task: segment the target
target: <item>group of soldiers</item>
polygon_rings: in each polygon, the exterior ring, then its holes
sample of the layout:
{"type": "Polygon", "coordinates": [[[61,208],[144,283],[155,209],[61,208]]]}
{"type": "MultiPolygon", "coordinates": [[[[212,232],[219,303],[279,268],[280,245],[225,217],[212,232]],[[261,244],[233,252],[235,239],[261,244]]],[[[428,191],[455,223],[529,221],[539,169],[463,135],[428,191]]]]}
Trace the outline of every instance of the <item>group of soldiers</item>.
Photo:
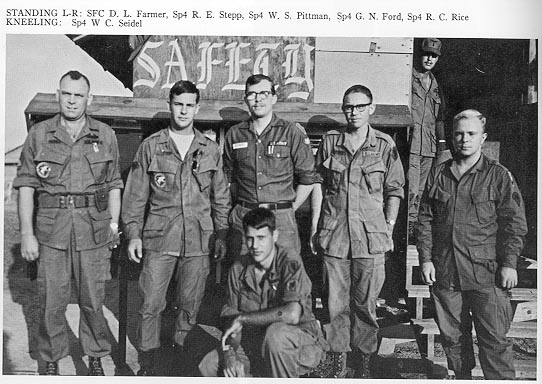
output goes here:
{"type": "MultiPolygon", "coordinates": [[[[22,256],[29,261],[39,259],[38,280],[42,316],[39,331],[39,352],[45,363],[45,374],[58,375],[58,361],[68,355],[68,335],[64,313],[70,298],[70,280],[73,276],[81,314],[79,334],[84,353],[89,356],[89,375],[104,375],[100,358],[112,352],[102,308],[111,252],[119,244],[120,218],[131,261],[142,264],[139,285],[142,297],[137,336],[140,367],[138,376],[156,375],[156,352],[160,347],[161,315],[166,306],[166,295],[171,279],[176,281],[175,299],[179,310],[172,342],[182,350],[186,336],[195,325],[212,262],[228,256],[232,264],[228,276],[226,303],[221,314],[226,323],[219,348],[208,353],[198,365],[203,376],[244,377],[248,376],[289,377],[312,376],[345,377],[348,360],[358,378],[371,378],[371,356],[378,350],[376,303],[385,278],[385,254],[394,248],[392,236],[404,190],[405,174],[393,138],[371,127],[369,120],[375,109],[372,92],[361,84],[346,89],[341,106],[348,126],[343,130],[329,130],[323,137],[315,158],[303,126],[280,119],[272,110],[277,98],[272,78],[258,73],[247,78],[244,99],[251,118],[227,130],[222,149],[193,126],[200,102],[199,90],[191,81],[176,81],[169,93],[170,125],[142,141],[131,166],[121,202],[121,182],[116,136],[110,127],[86,115],[92,99],[88,78],[75,70],[61,76],[58,92],[59,114],[32,127],[25,142],[14,186],[18,188],[22,256]],[[311,196],[310,248],[322,258],[330,323],[325,335],[312,310],[311,281],[304,269],[295,211],[311,196]]],[[[481,153],[481,146],[487,136],[484,117],[478,111],[466,110],[454,117],[452,140],[453,158],[431,165],[415,225],[424,281],[432,287],[439,325],[450,366],[459,378],[468,378],[474,365],[470,322],[473,317],[479,341],[481,365],[487,378],[510,378],[514,376],[511,345],[505,336],[511,320],[508,290],[517,284],[516,261],[522,249],[526,228],[523,203],[513,176],[502,166],[481,153]]],[[[436,125],[423,122],[438,110],[436,82],[430,73],[414,74],[413,93],[432,102],[413,101],[414,135],[434,142],[436,137],[422,133],[436,125]],[[419,112],[420,105],[431,106],[432,112],[419,112]]],[[[421,64],[439,59],[441,43],[436,39],[425,39],[421,64]]],[[[422,158],[408,167],[427,162],[412,144],[410,156],[422,158]]]]}

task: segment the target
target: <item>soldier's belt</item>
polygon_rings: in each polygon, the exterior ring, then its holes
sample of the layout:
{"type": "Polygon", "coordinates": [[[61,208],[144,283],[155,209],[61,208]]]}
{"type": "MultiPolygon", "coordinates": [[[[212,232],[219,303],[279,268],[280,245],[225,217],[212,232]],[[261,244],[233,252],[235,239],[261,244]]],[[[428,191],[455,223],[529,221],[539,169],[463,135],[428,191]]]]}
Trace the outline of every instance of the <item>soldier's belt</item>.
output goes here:
{"type": "Polygon", "coordinates": [[[64,209],[72,207],[75,208],[85,208],[95,206],[95,198],[94,194],[79,194],[75,195],[71,194],[65,195],[40,195],[38,198],[38,206],[41,208],[64,208],[64,209]]]}
{"type": "Polygon", "coordinates": [[[289,209],[293,206],[291,202],[273,203],[250,203],[241,201],[239,204],[244,207],[250,209],[261,208],[265,208],[271,210],[289,209]]]}

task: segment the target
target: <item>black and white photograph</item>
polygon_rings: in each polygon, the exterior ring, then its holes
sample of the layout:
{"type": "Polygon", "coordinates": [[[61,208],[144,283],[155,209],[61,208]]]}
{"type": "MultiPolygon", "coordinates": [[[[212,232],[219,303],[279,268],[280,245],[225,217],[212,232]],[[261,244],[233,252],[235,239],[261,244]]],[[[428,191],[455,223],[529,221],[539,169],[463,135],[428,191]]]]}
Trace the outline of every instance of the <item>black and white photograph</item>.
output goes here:
{"type": "Polygon", "coordinates": [[[75,376],[104,376],[188,379],[195,382],[233,378],[408,380],[537,380],[538,125],[539,27],[533,14],[542,9],[535,1],[525,1],[508,17],[509,5],[500,0],[493,10],[478,9],[458,0],[456,8],[417,1],[409,7],[397,1],[375,5],[310,3],[265,5],[207,2],[195,5],[106,4],[11,4],[3,6],[2,49],[4,148],[2,378],[13,383],[43,374],[70,381],[75,376]],[[512,22],[502,32],[497,25],[507,16],[512,22]],[[485,19],[488,31],[477,28],[485,19]]]}

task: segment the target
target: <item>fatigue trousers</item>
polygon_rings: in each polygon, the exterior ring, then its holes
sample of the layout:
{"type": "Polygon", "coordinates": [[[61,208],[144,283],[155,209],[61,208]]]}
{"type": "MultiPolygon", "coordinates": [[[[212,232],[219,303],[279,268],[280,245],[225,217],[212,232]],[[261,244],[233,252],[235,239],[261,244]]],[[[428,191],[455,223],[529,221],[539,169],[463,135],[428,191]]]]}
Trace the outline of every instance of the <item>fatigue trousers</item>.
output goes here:
{"type": "MultiPolygon", "coordinates": [[[[242,345],[237,349],[237,354],[245,369],[245,376],[255,376],[285,378],[295,378],[313,371],[325,357],[321,339],[301,327],[280,323],[273,323],[267,327],[263,341],[261,337],[248,337],[243,329],[242,345]]],[[[220,374],[222,369],[219,352],[215,349],[207,354],[199,364],[199,369],[203,376],[210,377],[216,377],[220,374]]]]}
{"type": "Polygon", "coordinates": [[[209,256],[179,257],[151,251],[145,251],[143,262],[143,269],[140,275],[139,282],[140,291],[143,298],[143,302],[139,310],[138,347],[140,351],[148,351],[160,347],[161,315],[166,306],[166,292],[169,284],[174,274],[176,281],[176,301],[179,308],[179,312],[175,324],[174,342],[180,345],[184,344],[185,337],[195,324],[201,303],[204,295],[206,282],[210,269],[210,263],[209,256]]]}
{"type": "Polygon", "coordinates": [[[368,354],[376,352],[378,344],[378,332],[379,328],[376,315],[376,302],[385,279],[385,260],[384,255],[378,255],[374,258],[354,258],[342,259],[328,256],[324,256],[324,271],[328,294],[328,307],[330,319],[330,327],[326,336],[333,352],[349,352],[352,348],[357,349],[363,353],[368,354]]]}
{"type": "Polygon", "coordinates": [[[409,188],[408,199],[408,221],[413,223],[417,222],[420,202],[430,170],[432,166],[434,159],[433,157],[422,156],[417,154],[410,153],[409,158],[409,164],[407,176],[409,188]]]}
{"type": "Polygon", "coordinates": [[[76,251],[74,231],[72,232],[68,249],[64,250],[55,249],[41,244],[39,250],[38,283],[40,299],[40,306],[41,318],[39,331],[38,344],[40,355],[45,361],[52,362],[60,360],[69,354],[69,333],[65,313],[71,297],[71,278],[74,278],[76,295],[80,310],[79,337],[84,353],[89,356],[96,357],[102,357],[107,355],[111,352],[110,331],[103,313],[103,306],[105,295],[105,282],[111,278],[110,271],[110,259],[111,253],[107,245],[96,249],[76,251]]]}
{"type": "MultiPolygon", "coordinates": [[[[297,257],[301,260],[300,251],[301,253],[301,246],[296,219],[295,218],[295,211],[291,208],[273,211],[276,218],[276,227],[279,232],[277,244],[288,250],[288,254],[292,257],[297,257]]],[[[235,260],[239,255],[243,255],[248,252],[242,222],[244,215],[251,210],[238,204],[237,203],[230,214],[229,219],[230,227],[228,249],[229,254],[233,256],[229,260],[235,260]]]]}
{"type": "Polygon", "coordinates": [[[436,318],[440,331],[444,350],[446,354],[449,368],[457,373],[467,372],[472,370],[475,366],[472,335],[471,331],[473,320],[478,340],[480,363],[485,379],[502,379],[515,380],[515,371],[513,361],[513,343],[506,337],[513,315],[508,292],[496,287],[467,291],[455,291],[436,287],[432,287],[432,297],[435,304],[436,318]]]}

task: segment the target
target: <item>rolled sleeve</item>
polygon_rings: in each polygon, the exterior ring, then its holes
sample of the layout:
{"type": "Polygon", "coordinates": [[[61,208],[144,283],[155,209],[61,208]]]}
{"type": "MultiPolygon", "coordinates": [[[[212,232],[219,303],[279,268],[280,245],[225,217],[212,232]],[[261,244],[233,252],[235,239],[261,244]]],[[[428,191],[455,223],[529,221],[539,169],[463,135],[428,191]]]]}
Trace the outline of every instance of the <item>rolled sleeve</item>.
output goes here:
{"type": "Polygon", "coordinates": [[[405,179],[403,167],[398,152],[397,147],[394,145],[389,147],[385,154],[387,169],[384,185],[384,194],[386,200],[389,196],[394,196],[402,199],[404,196],[404,189],[405,179]]]}
{"type": "Polygon", "coordinates": [[[113,158],[113,163],[108,172],[107,178],[108,186],[108,190],[117,189],[122,189],[124,185],[120,175],[119,162],[119,156],[117,139],[115,133],[111,130],[111,140],[110,151],[113,158]]]}
{"type": "Polygon", "coordinates": [[[238,270],[239,271],[240,264],[234,264],[230,269],[228,276],[228,293],[227,300],[222,309],[220,317],[228,317],[237,315],[241,313],[239,309],[239,300],[238,300],[240,289],[239,285],[240,283],[238,270]]]}
{"type": "Polygon", "coordinates": [[[22,149],[19,162],[17,166],[17,175],[13,183],[13,187],[17,189],[21,187],[30,187],[35,189],[40,186],[40,182],[37,176],[34,161],[36,151],[35,140],[35,129],[31,129],[26,139],[22,149]]]}
{"type": "Polygon", "coordinates": [[[315,183],[317,178],[316,174],[314,157],[308,136],[301,131],[301,129],[296,126],[291,127],[292,133],[292,156],[294,167],[295,180],[297,184],[310,185],[315,183]]]}

